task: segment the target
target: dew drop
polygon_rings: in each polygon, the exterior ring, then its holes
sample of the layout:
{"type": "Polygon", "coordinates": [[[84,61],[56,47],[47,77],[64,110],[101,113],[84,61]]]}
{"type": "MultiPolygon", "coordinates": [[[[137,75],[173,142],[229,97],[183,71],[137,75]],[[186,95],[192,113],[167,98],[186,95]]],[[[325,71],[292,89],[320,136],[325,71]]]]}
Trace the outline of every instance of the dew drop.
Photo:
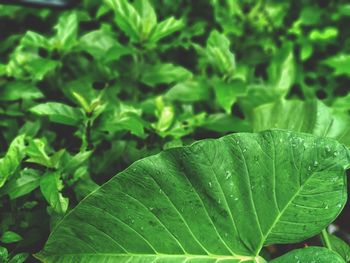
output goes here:
{"type": "Polygon", "coordinates": [[[338,156],[338,152],[336,150],[333,154],[334,156],[338,156]]]}
{"type": "Polygon", "coordinates": [[[160,190],[159,188],[159,194],[162,194],[163,193],[161,188],[160,190]]]}
{"type": "Polygon", "coordinates": [[[225,177],[227,181],[231,176],[231,172],[230,171],[226,171],[225,176],[225,177]]]}
{"type": "Polygon", "coordinates": [[[208,184],[211,189],[212,187],[212,183],[210,181],[208,184]]]}
{"type": "Polygon", "coordinates": [[[238,201],[240,199],[237,197],[233,200],[238,201]]]}
{"type": "Polygon", "coordinates": [[[331,150],[329,146],[327,146],[329,145],[325,146],[326,151],[328,154],[331,150]]]}
{"type": "Polygon", "coordinates": [[[311,171],[311,166],[308,166],[307,170],[310,171],[311,171]]]}
{"type": "Polygon", "coordinates": [[[316,167],[317,167],[319,163],[318,162],[316,159],[313,164],[315,168],[316,167]]]}
{"type": "Polygon", "coordinates": [[[245,148],[241,151],[246,152],[248,150],[245,148]]]}

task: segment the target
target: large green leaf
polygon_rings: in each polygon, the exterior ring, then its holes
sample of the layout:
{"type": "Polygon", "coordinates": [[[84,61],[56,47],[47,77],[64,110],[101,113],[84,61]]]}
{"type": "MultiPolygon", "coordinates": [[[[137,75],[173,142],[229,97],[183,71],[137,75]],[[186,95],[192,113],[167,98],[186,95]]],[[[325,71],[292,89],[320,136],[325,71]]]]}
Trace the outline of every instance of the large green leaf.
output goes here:
{"type": "Polygon", "coordinates": [[[37,257],[46,262],[155,262],[265,262],[258,256],[263,246],[271,244],[298,242],[319,233],[326,226],[339,214],[346,201],[345,169],[350,163],[349,151],[334,139],[322,138],[280,130],[274,130],[257,133],[241,133],[229,135],[216,140],[204,140],[187,147],[174,148],[136,162],[83,200],[53,231],[44,249],[37,257]]]}
{"type": "Polygon", "coordinates": [[[328,249],[320,247],[306,247],[308,248],[298,249],[294,250],[274,260],[270,261],[272,263],[345,263],[345,261],[338,255],[332,251],[328,249]]]}
{"type": "Polygon", "coordinates": [[[252,116],[252,122],[254,131],[260,131],[273,128],[287,129],[299,132],[304,132],[311,133],[318,136],[322,136],[334,138],[350,147],[350,118],[341,114],[332,113],[331,109],[326,106],[321,102],[316,100],[310,101],[303,101],[293,100],[289,101],[281,100],[274,103],[266,104],[254,109],[252,116]]]}

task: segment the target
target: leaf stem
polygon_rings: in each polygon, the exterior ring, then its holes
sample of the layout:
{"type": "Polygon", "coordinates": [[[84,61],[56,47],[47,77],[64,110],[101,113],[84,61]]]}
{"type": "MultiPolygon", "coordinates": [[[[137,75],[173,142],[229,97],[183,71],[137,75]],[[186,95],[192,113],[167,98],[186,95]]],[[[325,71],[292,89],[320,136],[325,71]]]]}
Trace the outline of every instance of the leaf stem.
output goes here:
{"type": "Polygon", "coordinates": [[[330,242],[327,230],[326,229],[326,228],[322,230],[321,233],[321,239],[324,246],[331,250],[332,250],[331,242],[330,242]]]}

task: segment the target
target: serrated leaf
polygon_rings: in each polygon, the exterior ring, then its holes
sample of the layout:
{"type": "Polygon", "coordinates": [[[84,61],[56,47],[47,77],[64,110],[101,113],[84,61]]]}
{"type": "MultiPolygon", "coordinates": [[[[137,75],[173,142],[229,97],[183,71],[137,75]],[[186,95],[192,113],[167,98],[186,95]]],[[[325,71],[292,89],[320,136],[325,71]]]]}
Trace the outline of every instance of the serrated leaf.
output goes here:
{"type": "Polygon", "coordinates": [[[258,255],[264,245],[298,242],[317,234],[337,216],[347,200],[345,170],[350,163],[348,150],[336,140],[279,130],[258,133],[238,133],[229,135],[216,140],[204,140],[187,147],[174,148],[136,162],[83,200],[53,231],[43,250],[37,257],[46,262],[83,262],[87,260],[100,261],[106,260],[117,261],[147,262],[157,260],[163,262],[209,262],[221,260],[232,262],[265,262],[258,255]]]}
{"type": "Polygon", "coordinates": [[[25,137],[24,135],[19,135],[12,141],[4,157],[0,159],[0,187],[2,187],[6,181],[16,170],[19,166],[25,155],[24,153],[25,145],[24,141],[25,137]]]}
{"type": "Polygon", "coordinates": [[[67,105],[62,103],[54,102],[46,102],[48,103],[39,104],[31,108],[30,109],[31,112],[40,116],[47,116],[53,122],[59,123],[62,124],[74,126],[80,123],[83,119],[83,113],[78,109],[67,105]]]}

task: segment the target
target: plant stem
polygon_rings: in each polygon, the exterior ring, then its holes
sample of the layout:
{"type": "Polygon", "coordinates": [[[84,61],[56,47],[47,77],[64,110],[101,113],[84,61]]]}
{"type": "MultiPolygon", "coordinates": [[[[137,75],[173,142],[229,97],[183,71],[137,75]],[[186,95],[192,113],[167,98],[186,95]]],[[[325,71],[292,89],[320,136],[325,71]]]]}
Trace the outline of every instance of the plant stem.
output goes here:
{"type": "Polygon", "coordinates": [[[325,229],[323,229],[321,233],[321,238],[324,246],[331,250],[332,250],[331,242],[330,242],[327,230],[325,229]]]}

